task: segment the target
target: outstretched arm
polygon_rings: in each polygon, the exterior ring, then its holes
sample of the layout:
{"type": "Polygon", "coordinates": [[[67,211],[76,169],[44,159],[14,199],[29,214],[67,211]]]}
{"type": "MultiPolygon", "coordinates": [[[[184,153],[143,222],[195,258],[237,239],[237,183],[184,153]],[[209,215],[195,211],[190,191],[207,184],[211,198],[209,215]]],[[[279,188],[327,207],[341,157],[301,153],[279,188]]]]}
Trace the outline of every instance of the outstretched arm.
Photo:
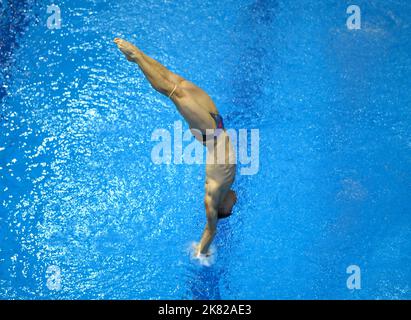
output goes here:
{"type": "Polygon", "coordinates": [[[115,38],[114,41],[129,61],[137,63],[140,68],[154,89],[170,98],[171,92],[173,96],[181,97],[183,91],[177,86],[185,79],[180,76],[173,73],[157,61],[143,53],[139,48],[128,42],[119,38],[115,38]]]}
{"type": "Polygon", "coordinates": [[[204,201],[205,201],[205,206],[207,218],[207,223],[201,239],[197,249],[198,249],[197,254],[207,254],[210,246],[214,238],[216,232],[218,216],[219,193],[217,188],[212,188],[208,183],[206,186],[206,193],[204,201]]]}

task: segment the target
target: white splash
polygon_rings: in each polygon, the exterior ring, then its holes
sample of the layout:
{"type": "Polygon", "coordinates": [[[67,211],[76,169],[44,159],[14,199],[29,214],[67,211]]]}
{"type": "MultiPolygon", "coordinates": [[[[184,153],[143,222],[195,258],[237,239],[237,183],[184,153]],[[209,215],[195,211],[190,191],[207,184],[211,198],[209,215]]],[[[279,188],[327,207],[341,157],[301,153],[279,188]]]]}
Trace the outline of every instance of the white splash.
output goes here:
{"type": "Polygon", "coordinates": [[[189,247],[189,251],[191,260],[192,260],[199,264],[199,265],[209,267],[214,264],[216,255],[216,251],[214,246],[211,246],[207,254],[197,254],[197,250],[196,249],[198,245],[198,243],[194,242],[192,242],[189,247]]]}

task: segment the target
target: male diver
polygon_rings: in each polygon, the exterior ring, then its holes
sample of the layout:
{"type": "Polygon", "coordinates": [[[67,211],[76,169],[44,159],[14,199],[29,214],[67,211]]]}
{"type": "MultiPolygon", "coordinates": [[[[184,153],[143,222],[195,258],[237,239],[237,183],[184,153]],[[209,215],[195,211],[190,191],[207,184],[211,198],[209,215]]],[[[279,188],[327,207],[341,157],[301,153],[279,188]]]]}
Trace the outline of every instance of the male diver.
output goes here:
{"type": "Polygon", "coordinates": [[[202,89],[178,75],[173,73],[158,62],[145,54],[134,45],[122,39],[117,38],[113,40],[128,61],[136,63],[144,74],[154,89],[172,100],[179,112],[187,122],[194,137],[207,147],[205,194],[204,200],[207,219],[205,230],[199,243],[196,247],[196,256],[209,255],[209,247],[215,235],[218,219],[230,216],[233,207],[237,200],[235,192],[230,189],[234,180],[236,169],[234,151],[229,137],[224,128],[223,120],[210,96],[202,89]]]}

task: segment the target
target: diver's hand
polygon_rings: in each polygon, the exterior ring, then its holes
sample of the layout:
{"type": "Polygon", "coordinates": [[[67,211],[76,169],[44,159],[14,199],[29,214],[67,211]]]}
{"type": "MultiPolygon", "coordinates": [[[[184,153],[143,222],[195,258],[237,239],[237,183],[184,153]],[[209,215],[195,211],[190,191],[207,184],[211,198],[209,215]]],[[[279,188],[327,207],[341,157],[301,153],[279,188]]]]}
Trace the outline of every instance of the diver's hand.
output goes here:
{"type": "Polygon", "coordinates": [[[195,252],[194,256],[197,258],[203,257],[207,257],[211,256],[211,252],[209,249],[206,254],[201,253],[200,246],[199,244],[194,244],[194,248],[195,252]]]}

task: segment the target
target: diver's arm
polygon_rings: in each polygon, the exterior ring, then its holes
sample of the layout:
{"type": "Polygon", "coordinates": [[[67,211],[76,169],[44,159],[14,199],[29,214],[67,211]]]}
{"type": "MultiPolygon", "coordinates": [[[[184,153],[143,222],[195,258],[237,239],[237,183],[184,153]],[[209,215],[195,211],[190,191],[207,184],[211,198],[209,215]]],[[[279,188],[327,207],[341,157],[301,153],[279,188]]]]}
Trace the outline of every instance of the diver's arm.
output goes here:
{"type": "Polygon", "coordinates": [[[218,198],[216,193],[207,192],[205,198],[205,203],[207,219],[207,223],[202,237],[199,245],[197,254],[207,254],[210,246],[214,238],[216,231],[217,227],[218,213],[218,198]]]}

